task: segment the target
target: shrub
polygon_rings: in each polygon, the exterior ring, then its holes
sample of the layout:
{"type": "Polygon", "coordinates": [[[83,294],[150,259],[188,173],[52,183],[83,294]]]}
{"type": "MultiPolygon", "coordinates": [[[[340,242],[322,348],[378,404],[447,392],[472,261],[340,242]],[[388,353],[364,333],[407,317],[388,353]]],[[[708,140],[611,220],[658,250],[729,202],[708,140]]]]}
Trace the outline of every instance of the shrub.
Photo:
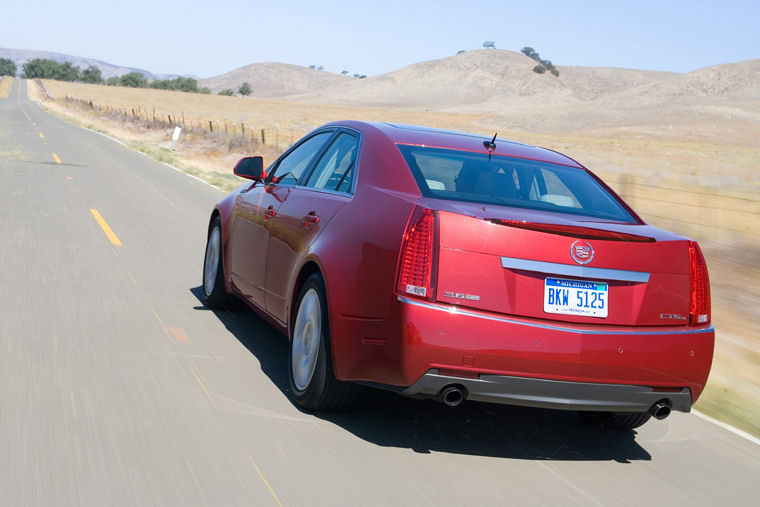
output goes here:
{"type": "Polygon", "coordinates": [[[535,73],[542,74],[546,72],[546,68],[542,65],[539,64],[534,67],[533,70],[535,73]]]}
{"type": "Polygon", "coordinates": [[[235,94],[233,90],[228,88],[229,89],[224,89],[219,92],[218,91],[218,95],[227,96],[234,96],[234,94],[235,94]]]}

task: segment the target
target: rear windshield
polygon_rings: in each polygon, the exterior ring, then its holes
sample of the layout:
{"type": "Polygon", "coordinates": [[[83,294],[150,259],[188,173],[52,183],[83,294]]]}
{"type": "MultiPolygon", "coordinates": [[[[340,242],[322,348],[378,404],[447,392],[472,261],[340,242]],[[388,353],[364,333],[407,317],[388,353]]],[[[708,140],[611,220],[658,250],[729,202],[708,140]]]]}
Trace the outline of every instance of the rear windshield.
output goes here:
{"type": "Polygon", "coordinates": [[[582,215],[600,219],[632,223],[637,223],[633,216],[612,195],[584,170],[542,162],[495,155],[446,149],[406,145],[398,145],[424,196],[449,200],[493,204],[582,215]]]}

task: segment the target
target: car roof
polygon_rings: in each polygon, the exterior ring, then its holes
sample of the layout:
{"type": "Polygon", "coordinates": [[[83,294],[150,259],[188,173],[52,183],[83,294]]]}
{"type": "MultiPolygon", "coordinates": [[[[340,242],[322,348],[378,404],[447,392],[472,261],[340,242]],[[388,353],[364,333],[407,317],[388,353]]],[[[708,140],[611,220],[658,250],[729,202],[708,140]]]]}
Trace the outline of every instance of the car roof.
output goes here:
{"type": "MultiPolygon", "coordinates": [[[[453,149],[487,153],[483,141],[491,141],[492,136],[488,136],[431,127],[393,123],[348,121],[330,123],[329,126],[346,126],[368,133],[372,131],[383,136],[391,143],[453,149]]],[[[579,168],[584,168],[581,164],[566,156],[551,150],[496,137],[494,155],[509,156],[541,161],[579,168]]]]}

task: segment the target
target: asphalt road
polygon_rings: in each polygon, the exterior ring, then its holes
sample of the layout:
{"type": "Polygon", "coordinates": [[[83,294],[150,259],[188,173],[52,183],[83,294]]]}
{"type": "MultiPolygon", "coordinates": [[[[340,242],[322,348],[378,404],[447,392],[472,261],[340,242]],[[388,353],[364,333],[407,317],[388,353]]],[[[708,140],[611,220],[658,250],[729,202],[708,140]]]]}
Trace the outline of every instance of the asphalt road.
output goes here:
{"type": "Polygon", "coordinates": [[[409,400],[383,392],[367,392],[354,413],[316,416],[298,411],[287,398],[286,340],[247,310],[216,312],[205,310],[198,299],[208,214],[223,193],[100,135],[63,122],[26,99],[26,86],[17,78],[7,100],[0,100],[0,485],[0,505],[668,505],[756,505],[760,494],[760,446],[695,416],[677,413],[628,433],[606,432],[582,426],[572,413],[466,403],[453,410],[434,402],[409,400]]]}

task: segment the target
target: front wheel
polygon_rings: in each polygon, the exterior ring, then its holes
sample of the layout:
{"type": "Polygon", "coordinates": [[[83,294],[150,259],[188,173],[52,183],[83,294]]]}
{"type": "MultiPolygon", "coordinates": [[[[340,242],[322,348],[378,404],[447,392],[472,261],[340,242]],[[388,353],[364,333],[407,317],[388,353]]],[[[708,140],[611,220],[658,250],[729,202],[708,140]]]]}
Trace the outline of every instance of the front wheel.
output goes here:
{"type": "Polygon", "coordinates": [[[357,386],[335,379],[333,372],[329,350],[329,325],[324,284],[321,276],[316,273],[308,278],[300,290],[294,319],[291,326],[288,362],[290,392],[295,403],[303,409],[319,411],[337,411],[347,409],[357,398],[357,386]]]}
{"type": "Polygon", "coordinates": [[[222,236],[221,221],[218,215],[216,216],[208,232],[207,245],[204,261],[203,276],[203,287],[204,305],[213,309],[218,309],[224,307],[228,297],[224,287],[224,279],[222,255],[222,236]]]}

